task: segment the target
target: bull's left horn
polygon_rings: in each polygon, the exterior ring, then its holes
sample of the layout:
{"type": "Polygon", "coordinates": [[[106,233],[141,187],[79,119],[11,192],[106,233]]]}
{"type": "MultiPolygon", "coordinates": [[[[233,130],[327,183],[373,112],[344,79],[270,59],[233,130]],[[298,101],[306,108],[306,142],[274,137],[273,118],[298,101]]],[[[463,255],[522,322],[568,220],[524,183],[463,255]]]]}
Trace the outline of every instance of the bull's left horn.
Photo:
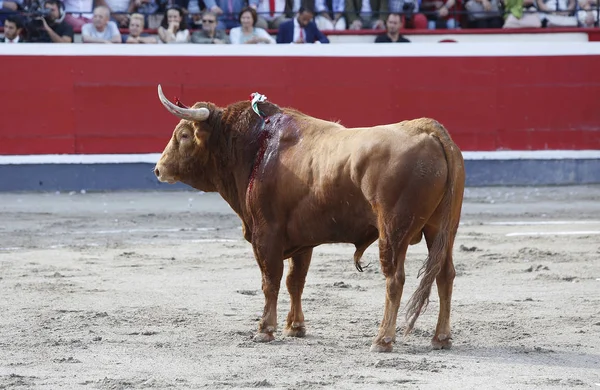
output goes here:
{"type": "Polygon", "coordinates": [[[165,96],[163,92],[160,83],[158,86],[158,92],[159,98],[161,102],[169,112],[182,119],[194,121],[204,121],[208,118],[210,114],[210,110],[204,107],[200,108],[183,108],[176,105],[168,100],[165,96]]]}

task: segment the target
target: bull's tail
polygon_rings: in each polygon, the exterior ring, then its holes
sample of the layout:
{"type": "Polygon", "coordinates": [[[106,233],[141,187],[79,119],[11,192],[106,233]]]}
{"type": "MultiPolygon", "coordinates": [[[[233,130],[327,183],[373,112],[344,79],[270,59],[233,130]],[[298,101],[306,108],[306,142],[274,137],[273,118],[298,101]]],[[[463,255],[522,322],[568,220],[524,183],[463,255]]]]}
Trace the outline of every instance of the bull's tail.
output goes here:
{"type": "Polygon", "coordinates": [[[464,162],[461,152],[444,127],[435,121],[430,121],[427,131],[441,143],[446,159],[448,170],[447,185],[446,190],[436,212],[440,210],[442,214],[440,229],[431,246],[428,256],[419,272],[419,276],[423,275],[418,287],[408,302],[406,309],[406,317],[407,325],[404,332],[404,336],[409,334],[419,316],[427,307],[433,283],[440,272],[452,250],[454,237],[459,223],[462,205],[465,179],[464,162]]]}

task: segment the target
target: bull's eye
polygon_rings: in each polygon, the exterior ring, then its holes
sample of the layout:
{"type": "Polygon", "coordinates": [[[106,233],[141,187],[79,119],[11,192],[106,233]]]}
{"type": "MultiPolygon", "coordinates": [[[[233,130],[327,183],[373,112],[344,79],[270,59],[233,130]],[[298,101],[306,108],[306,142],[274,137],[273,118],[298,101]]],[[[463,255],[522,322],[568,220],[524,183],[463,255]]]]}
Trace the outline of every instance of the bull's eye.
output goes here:
{"type": "Polygon", "coordinates": [[[189,134],[185,132],[180,134],[180,138],[181,140],[185,140],[189,139],[189,134]]]}

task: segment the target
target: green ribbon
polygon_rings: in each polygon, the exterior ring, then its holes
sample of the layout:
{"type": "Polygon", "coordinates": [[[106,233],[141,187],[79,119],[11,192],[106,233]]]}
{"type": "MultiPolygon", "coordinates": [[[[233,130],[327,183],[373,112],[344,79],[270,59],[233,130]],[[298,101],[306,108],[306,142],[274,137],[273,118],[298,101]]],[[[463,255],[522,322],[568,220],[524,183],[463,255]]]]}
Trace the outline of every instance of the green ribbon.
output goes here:
{"type": "Polygon", "coordinates": [[[251,94],[252,100],[252,101],[251,105],[253,110],[258,116],[263,117],[265,116],[262,113],[259,109],[257,105],[260,102],[265,102],[267,99],[267,97],[257,92],[251,94]]]}

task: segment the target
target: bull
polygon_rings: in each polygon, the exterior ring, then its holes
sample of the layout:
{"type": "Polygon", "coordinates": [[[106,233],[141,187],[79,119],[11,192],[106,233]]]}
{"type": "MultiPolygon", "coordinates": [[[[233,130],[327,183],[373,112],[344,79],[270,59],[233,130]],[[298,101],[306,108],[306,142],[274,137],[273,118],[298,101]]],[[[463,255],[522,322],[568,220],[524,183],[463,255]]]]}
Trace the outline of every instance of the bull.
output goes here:
{"type": "Polygon", "coordinates": [[[409,245],[417,244],[425,237],[428,254],[419,273],[421,280],[406,306],[405,336],[409,334],[421,312],[428,306],[432,284],[436,281],[440,304],[437,325],[431,342],[434,349],[450,348],[452,343],[450,321],[451,301],[455,272],[452,253],[461,214],[465,179],[464,161],[460,150],[442,125],[433,119],[423,118],[367,128],[347,128],[340,124],[315,118],[290,108],[283,108],[264,99],[237,102],[223,108],[209,102],[197,102],[191,107],[169,101],[158,85],[159,99],[167,110],[180,119],[154,170],[159,181],[169,183],[181,182],[201,191],[219,193],[241,219],[244,238],[252,245],[254,256],[261,270],[264,309],[254,341],[267,342],[274,340],[277,327],[277,303],[285,259],[290,259],[286,281],[291,303],[284,332],[285,336],[302,337],[307,333],[301,298],[314,247],[328,243],[349,243],[355,245],[354,264],[362,272],[361,257],[366,249],[378,239],[380,265],[386,284],[383,318],[370,350],[374,352],[391,352],[396,336],[396,323],[405,280],[405,258],[409,245]]]}

